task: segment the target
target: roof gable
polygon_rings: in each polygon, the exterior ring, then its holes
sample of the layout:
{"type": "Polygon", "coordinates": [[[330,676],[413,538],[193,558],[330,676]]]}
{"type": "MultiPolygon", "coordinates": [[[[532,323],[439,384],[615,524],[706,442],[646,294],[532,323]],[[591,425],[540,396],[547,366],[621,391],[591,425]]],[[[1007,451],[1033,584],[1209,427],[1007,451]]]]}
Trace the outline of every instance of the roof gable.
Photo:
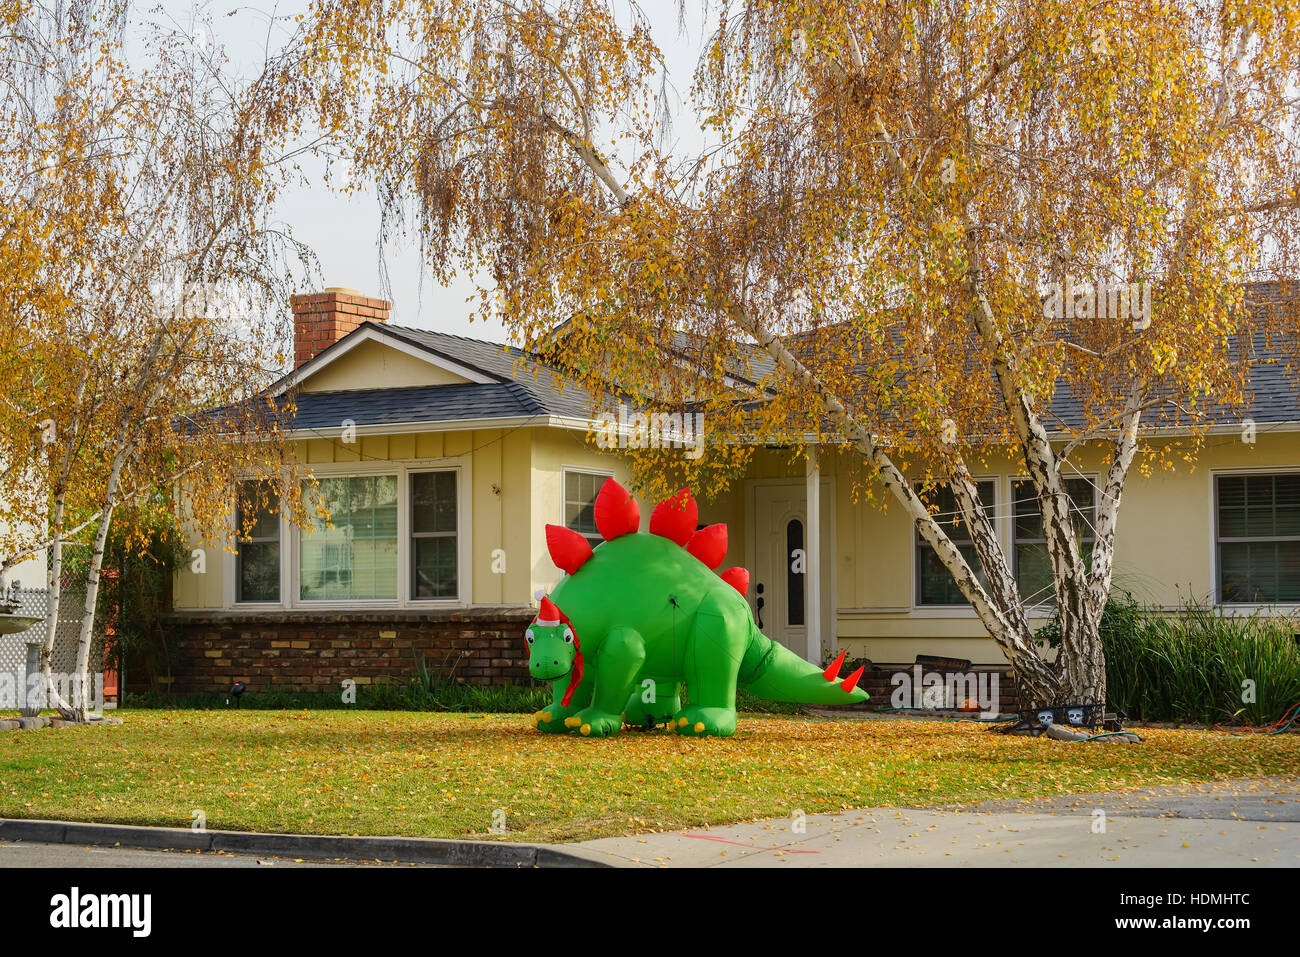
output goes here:
{"type": "Polygon", "coordinates": [[[448,367],[429,354],[414,354],[408,350],[396,347],[390,342],[368,337],[333,361],[317,369],[299,383],[300,392],[327,392],[424,386],[461,385],[473,382],[467,376],[448,367]]]}
{"type": "Polygon", "coordinates": [[[274,391],[279,395],[294,387],[303,392],[346,391],[391,387],[426,386],[473,383],[482,384],[502,381],[474,366],[434,352],[380,324],[367,322],[320,353],[280,381],[274,391]]]}

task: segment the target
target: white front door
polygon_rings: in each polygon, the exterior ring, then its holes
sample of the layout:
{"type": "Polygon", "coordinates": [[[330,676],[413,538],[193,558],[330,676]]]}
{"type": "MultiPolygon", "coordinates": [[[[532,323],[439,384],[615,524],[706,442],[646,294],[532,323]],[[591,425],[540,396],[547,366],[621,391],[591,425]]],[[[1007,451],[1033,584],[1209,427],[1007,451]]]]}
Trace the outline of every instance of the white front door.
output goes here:
{"type": "MultiPolygon", "coordinates": [[[[807,656],[806,548],[807,536],[807,484],[801,480],[786,484],[759,484],[754,487],[753,541],[754,545],[754,582],[750,596],[759,630],[803,658],[807,656]]],[[[825,652],[833,643],[832,587],[832,514],[834,502],[829,478],[821,479],[820,511],[820,569],[822,616],[821,634],[825,652]]]]}

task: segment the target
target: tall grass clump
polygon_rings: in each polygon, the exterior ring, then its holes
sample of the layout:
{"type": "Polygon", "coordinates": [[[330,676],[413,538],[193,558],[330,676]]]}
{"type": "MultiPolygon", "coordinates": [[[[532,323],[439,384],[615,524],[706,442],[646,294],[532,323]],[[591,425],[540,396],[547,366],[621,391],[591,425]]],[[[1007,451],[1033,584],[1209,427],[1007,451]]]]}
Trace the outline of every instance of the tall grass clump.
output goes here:
{"type": "MultiPolygon", "coordinates": [[[[1300,646],[1296,636],[1300,626],[1294,619],[1253,613],[1236,615],[1188,601],[1174,614],[1145,609],[1128,594],[1112,597],[1105,610],[1101,628],[1106,661],[1109,703],[1132,717],[1150,721],[1228,722],[1262,725],[1277,721],[1289,707],[1300,700],[1300,646]]],[[[1039,638],[1054,646],[1060,637],[1054,620],[1038,632],[1039,638]]]]}

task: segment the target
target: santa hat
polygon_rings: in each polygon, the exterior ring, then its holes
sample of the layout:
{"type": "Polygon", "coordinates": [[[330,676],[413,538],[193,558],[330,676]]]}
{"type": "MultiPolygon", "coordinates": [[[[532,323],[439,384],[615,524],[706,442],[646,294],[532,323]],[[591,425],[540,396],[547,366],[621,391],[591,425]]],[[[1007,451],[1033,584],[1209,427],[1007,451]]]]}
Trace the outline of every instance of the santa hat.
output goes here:
{"type": "Polygon", "coordinates": [[[562,622],[561,614],[558,609],[548,597],[544,596],[541,598],[540,609],[535,624],[545,627],[552,627],[560,625],[562,622]]]}

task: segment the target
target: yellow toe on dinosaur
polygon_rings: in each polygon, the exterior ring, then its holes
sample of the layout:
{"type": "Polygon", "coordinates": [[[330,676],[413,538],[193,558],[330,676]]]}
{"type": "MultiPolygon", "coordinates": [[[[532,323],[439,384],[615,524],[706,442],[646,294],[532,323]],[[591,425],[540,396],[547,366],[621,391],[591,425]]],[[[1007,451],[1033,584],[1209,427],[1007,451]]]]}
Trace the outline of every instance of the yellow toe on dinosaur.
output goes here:
{"type": "Polygon", "coordinates": [[[591,732],[591,724],[582,724],[580,729],[580,733],[585,736],[589,736],[591,732]]]}
{"type": "Polygon", "coordinates": [[[577,727],[581,724],[581,720],[575,716],[570,716],[565,719],[565,726],[569,728],[577,727]]]}
{"type": "Polygon", "coordinates": [[[688,719],[684,716],[678,719],[678,727],[684,727],[688,724],[688,719]]]}
{"type": "Polygon", "coordinates": [[[703,722],[697,722],[694,726],[694,731],[697,735],[705,731],[705,726],[703,722]]]}

